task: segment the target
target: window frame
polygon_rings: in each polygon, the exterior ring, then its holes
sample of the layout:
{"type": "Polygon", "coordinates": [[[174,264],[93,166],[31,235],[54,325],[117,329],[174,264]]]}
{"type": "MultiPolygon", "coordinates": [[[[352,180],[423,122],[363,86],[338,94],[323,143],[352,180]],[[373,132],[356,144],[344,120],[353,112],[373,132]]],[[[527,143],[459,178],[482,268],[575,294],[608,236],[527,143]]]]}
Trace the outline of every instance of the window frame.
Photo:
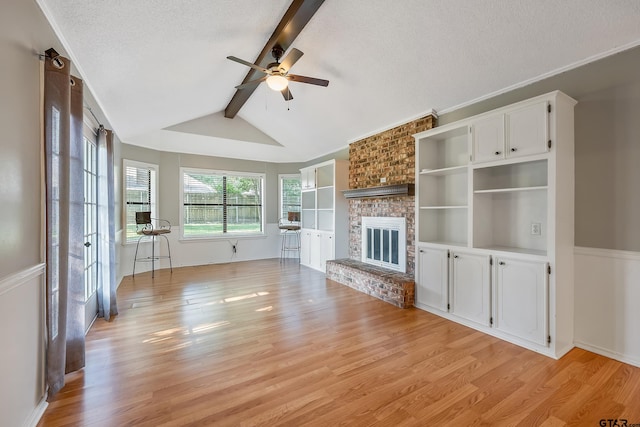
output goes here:
{"type": "MultiPolygon", "coordinates": [[[[283,180],[288,179],[297,178],[301,182],[301,173],[295,173],[291,174],[278,174],[278,208],[279,218],[284,218],[288,215],[283,209],[283,180]]],[[[302,210],[302,205],[301,207],[302,202],[301,198],[302,190],[300,193],[300,213],[302,210]]]]}
{"type": "Polygon", "coordinates": [[[122,245],[129,245],[137,243],[138,237],[133,237],[130,241],[127,236],[127,209],[128,205],[127,200],[127,167],[133,167],[139,169],[145,169],[151,171],[152,175],[150,181],[150,199],[151,197],[150,209],[152,218],[158,218],[158,192],[159,166],[155,164],[143,162],[127,159],[123,159],[122,180],[122,221],[123,227],[122,245]]]}
{"type": "Polygon", "coordinates": [[[180,167],[179,180],[179,204],[180,240],[187,241],[193,241],[246,238],[266,237],[266,220],[265,216],[266,202],[266,174],[257,172],[232,171],[226,170],[210,169],[186,167],[180,167]],[[261,232],[236,233],[222,232],[196,236],[185,236],[184,209],[184,177],[186,173],[202,174],[251,178],[260,178],[261,182],[261,193],[260,208],[261,228],[261,232]]]}
{"type": "Polygon", "coordinates": [[[97,291],[99,262],[98,257],[98,252],[99,242],[98,237],[99,233],[98,228],[98,207],[100,203],[98,199],[98,181],[100,178],[98,172],[98,159],[97,132],[85,122],[83,125],[83,143],[85,148],[83,158],[84,190],[85,191],[83,207],[84,211],[84,229],[83,233],[85,242],[89,242],[90,235],[95,235],[95,239],[88,248],[85,243],[84,262],[84,266],[85,302],[86,304],[97,291]],[[91,186],[91,191],[95,194],[90,203],[87,200],[87,192],[89,183],[86,182],[87,174],[92,175],[95,179],[91,186]],[[87,211],[87,205],[91,205],[95,215],[88,218],[87,211]],[[87,258],[88,252],[92,252],[92,263],[87,265],[87,258]],[[87,162],[90,156],[93,162],[91,171],[87,167],[87,162]],[[91,144],[94,156],[90,155],[88,149],[91,144]],[[87,230],[89,224],[94,230],[87,230]],[[92,276],[91,278],[87,277],[89,272],[92,276]],[[87,231],[92,231],[88,236],[87,231]]]}

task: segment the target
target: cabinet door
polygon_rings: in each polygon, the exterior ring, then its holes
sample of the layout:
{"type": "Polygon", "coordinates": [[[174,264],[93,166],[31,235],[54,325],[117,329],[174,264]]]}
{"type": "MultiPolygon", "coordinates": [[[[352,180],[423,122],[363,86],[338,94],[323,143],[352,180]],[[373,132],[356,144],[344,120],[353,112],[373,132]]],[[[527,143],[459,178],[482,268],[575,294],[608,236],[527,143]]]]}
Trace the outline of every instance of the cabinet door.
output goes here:
{"type": "Polygon", "coordinates": [[[311,244],[311,232],[307,230],[302,230],[300,236],[301,241],[300,242],[301,246],[300,251],[300,262],[302,265],[311,266],[310,262],[311,244]]]}
{"type": "Polygon", "coordinates": [[[547,107],[548,103],[544,101],[510,112],[506,114],[507,139],[507,153],[508,157],[517,157],[548,152],[548,141],[549,137],[548,128],[548,112],[547,107]]]}
{"type": "Polygon", "coordinates": [[[451,277],[451,312],[460,317],[486,326],[490,325],[491,310],[490,295],[491,290],[490,281],[490,257],[486,255],[473,254],[462,252],[452,252],[451,277]]]}
{"type": "Polygon", "coordinates": [[[415,299],[417,303],[436,308],[443,311],[447,311],[448,307],[448,250],[442,249],[420,248],[418,254],[418,278],[415,289],[415,299]]]}
{"type": "Polygon", "coordinates": [[[473,157],[473,163],[485,162],[504,159],[505,155],[504,150],[505,145],[504,130],[504,115],[499,114],[497,115],[488,117],[475,122],[471,126],[473,157]]]}
{"type": "Polygon", "coordinates": [[[309,265],[313,268],[317,269],[321,269],[321,252],[320,248],[321,242],[321,234],[317,232],[310,232],[310,245],[309,243],[310,250],[310,261],[309,265]]]}
{"type": "Polygon", "coordinates": [[[306,168],[300,170],[301,174],[301,189],[312,189],[316,187],[316,168],[306,168]]]}
{"type": "Polygon", "coordinates": [[[504,258],[496,258],[495,273],[496,310],[494,322],[497,329],[540,345],[547,345],[548,327],[548,286],[547,263],[543,262],[519,260],[504,258]]]}
{"type": "Polygon", "coordinates": [[[324,233],[320,235],[320,269],[326,272],[326,260],[333,260],[335,256],[334,237],[333,233],[324,233]]]}

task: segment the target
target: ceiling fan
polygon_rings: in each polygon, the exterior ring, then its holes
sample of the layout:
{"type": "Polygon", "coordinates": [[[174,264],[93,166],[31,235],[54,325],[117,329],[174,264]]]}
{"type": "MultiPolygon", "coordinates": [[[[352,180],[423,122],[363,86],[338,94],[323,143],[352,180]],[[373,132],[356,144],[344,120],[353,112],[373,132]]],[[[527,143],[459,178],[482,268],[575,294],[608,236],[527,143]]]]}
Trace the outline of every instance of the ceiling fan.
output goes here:
{"type": "Polygon", "coordinates": [[[293,81],[327,87],[330,81],[321,79],[304,76],[289,74],[291,67],[302,57],[303,52],[293,47],[286,57],[280,63],[280,59],[284,53],[284,49],[277,45],[272,48],[272,55],[276,62],[269,63],[266,68],[260,66],[233,56],[228,56],[227,59],[231,60],[250,67],[265,74],[265,76],[234,87],[237,89],[242,89],[253,88],[264,80],[272,90],[281,92],[286,101],[294,99],[288,86],[289,81],[293,81]]]}

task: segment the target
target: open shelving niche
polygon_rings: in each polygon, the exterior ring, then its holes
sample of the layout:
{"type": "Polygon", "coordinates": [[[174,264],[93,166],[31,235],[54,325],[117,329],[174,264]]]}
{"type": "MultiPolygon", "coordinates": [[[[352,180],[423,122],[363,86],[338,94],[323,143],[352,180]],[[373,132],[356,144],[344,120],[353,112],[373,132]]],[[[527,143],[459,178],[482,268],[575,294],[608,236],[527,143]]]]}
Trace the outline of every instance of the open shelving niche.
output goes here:
{"type": "Polygon", "coordinates": [[[548,176],[548,161],[544,159],[489,167],[477,167],[473,169],[473,247],[476,248],[544,256],[547,254],[548,176]],[[531,235],[531,224],[539,224],[540,235],[531,235]]]}
{"type": "Polygon", "coordinates": [[[429,137],[419,140],[416,149],[418,163],[416,180],[418,184],[418,241],[423,242],[439,243],[456,246],[466,246],[468,242],[468,215],[469,198],[468,194],[469,176],[468,170],[469,154],[469,135],[468,126],[448,127],[441,127],[439,132],[432,132],[429,137]]]}

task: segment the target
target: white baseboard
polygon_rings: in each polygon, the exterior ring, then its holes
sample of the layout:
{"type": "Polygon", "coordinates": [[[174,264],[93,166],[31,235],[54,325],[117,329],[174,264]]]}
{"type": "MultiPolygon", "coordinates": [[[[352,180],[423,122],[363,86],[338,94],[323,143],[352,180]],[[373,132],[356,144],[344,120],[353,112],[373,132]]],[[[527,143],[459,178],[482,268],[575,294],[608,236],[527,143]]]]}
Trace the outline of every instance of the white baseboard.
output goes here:
{"type": "Polygon", "coordinates": [[[616,352],[611,351],[600,347],[577,341],[575,343],[576,347],[601,355],[609,358],[615,360],[635,366],[640,368],[640,359],[632,357],[616,352]]]}
{"type": "Polygon", "coordinates": [[[46,397],[43,397],[42,399],[33,411],[27,420],[25,420],[24,427],[36,427],[43,415],[45,411],[48,406],[48,402],[46,401],[46,397]]]}

